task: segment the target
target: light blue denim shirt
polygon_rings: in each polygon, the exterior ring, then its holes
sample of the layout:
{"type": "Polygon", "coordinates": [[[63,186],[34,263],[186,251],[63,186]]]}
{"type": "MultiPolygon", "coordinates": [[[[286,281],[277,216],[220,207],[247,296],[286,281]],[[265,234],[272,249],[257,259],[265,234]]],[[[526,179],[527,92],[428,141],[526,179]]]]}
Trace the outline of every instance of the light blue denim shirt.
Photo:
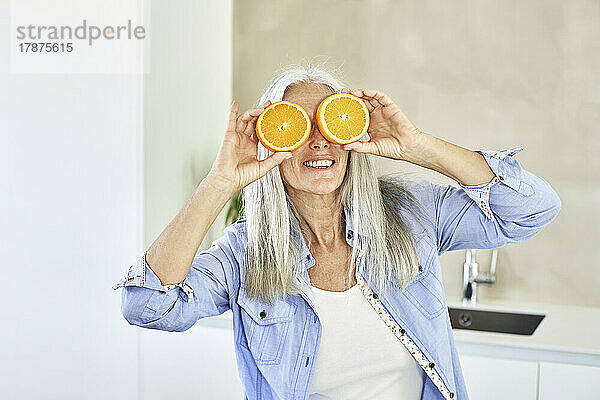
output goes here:
{"type": "MultiPolygon", "coordinates": [[[[190,328],[201,318],[218,315],[231,308],[238,370],[247,399],[307,399],[321,336],[321,325],[315,310],[307,269],[314,265],[315,261],[301,237],[297,222],[290,235],[302,249],[296,278],[302,289],[302,294],[289,297],[270,306],[249,297],[240,282],[244,282],[243,259],[245,223],[243,219],[226,228],[223,236],[208,249],[197,253],[186,279],[177,285],[163,285],[142,257],[113,288],[122,288],[122,315],[131,324],[146,328],[170,331],[184,331],[190,328]]],[[[420,263],[420,272],[403,291],[392,291],[383,299],[378,299],[373,287],[364,286],[363,295],[389,319],[386,323],[408,349],[426,372],[421,400],[452,399],[467,400],[468,396],[453,336],[444,293],[439,255],[450,250],[498,248],[508,243],[521,242],[535,235],[558,214],[561,204],[559,197],[545,180],[523,169],[514,157],[522,148],[502,151],[480,151],[496,176],[491,182],[478,186],[443,186],[424,181],[412,183],[409,188],[434,218],[431,224],[435,234],[435,240],[426,235],[414,236],[420,263]]],[[[349,211],[345,206],[347,244],[354,246],[354,234],[349,211]]],[[[359,283],[369,267],[365,262],[359,262],[356,273],[359,283]]],[[[417,230],[419,225],[408,212],[401,210],[407,224],[417,230]]]]}

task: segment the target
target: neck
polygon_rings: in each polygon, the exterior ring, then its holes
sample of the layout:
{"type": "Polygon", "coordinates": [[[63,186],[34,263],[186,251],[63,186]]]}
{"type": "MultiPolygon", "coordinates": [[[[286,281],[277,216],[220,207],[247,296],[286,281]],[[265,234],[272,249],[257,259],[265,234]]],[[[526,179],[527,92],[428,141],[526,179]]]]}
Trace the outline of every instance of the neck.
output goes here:
{"type": "Polygon", "coordinates": [[[339,200],[338,191],[332,193],[321,195],[306,192],[290,193],[290,198],[301,218],[305,221],[306,225],[303,230],[303,234],[308,236],[312,247],[334,248],[340,241],[344,241],[345,228],[342,225],[342,216],[343,210],[339,200]]]}

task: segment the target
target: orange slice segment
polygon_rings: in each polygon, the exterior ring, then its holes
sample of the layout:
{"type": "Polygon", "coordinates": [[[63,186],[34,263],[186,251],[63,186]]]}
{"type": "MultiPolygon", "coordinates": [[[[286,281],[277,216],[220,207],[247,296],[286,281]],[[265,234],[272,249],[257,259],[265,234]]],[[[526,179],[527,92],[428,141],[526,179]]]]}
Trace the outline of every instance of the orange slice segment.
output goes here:
{"type": "Polygon", "coordinates": [[[363,100],[356,96],[346,93],[339,93],[330,96],[322,101],[317,110],[317,121],[321,134],[330,141],[341,144],[347,144],[361,139],[366,133],[368,129],[370,121],[370,117],[369,112],[363,100]]]}
{"type": "Polygon", "coordinates": [[[305,110],[299,105],[285,101],[279,101],[268,106],[259,116],[256,125],[256,135],[264,146],[272,151],[292,151],[303,145],[309,137],[311,129],[311,122],[309,117],[305,110]]]}

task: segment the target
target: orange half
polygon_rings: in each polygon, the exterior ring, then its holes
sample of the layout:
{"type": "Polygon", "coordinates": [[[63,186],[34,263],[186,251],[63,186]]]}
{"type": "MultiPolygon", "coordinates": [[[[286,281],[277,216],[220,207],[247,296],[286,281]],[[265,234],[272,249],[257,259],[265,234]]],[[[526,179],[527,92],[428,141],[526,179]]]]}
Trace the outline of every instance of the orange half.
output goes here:
{"type": "Polygon", "coordinates": [[[370,117],[368,109],[362,99],[351,94],[345,93],[339,93],[330,96],[321,102],[317,110],[317,121],[321,134],[330,141],[341,144],[346,144],[357,141],[365,135],[368,129],[370,121],[370,117]]]}
{"type": "Polygon", "coordinates": [[[311,122],[309,117],[305,110],[299,105],[285,101],[279,101],[268,106],[259,116],[256,125],[256,135],[264,146],[272,151],[292,151],[303,145],[309,137],[311,129],[311,122]]]}

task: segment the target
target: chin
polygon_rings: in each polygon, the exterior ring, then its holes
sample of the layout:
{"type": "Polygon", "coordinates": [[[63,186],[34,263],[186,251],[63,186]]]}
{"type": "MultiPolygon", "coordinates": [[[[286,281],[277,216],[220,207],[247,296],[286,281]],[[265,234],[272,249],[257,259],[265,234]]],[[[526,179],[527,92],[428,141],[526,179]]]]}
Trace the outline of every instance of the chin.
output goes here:
{"type": "Polygon", "coordinates": [[[307,188],[306,187],[306,191],[313,194],[317,194],[322,195],[329,194],[336,191],[338,189],[339,185],[338,186],[332,185],[320,185],[316,184],[311,186],[307,188]]]}

